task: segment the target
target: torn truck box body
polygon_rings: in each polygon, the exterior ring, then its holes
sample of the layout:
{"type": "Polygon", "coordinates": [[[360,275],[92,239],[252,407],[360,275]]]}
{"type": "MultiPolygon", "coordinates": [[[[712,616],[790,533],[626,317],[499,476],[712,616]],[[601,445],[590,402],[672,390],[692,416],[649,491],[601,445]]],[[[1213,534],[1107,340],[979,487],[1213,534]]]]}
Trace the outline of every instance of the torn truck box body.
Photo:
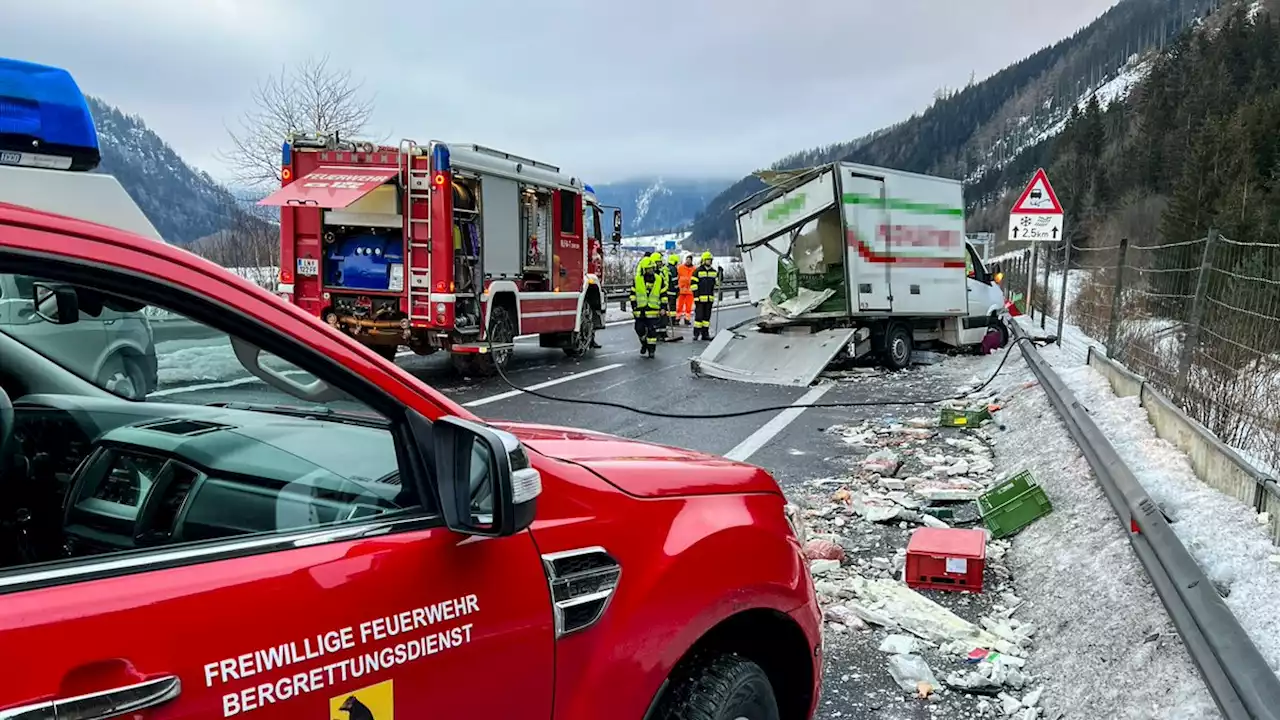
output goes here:
{"type": "Polygon", "coordinates": [[[750,300],[762,310],[753,330],[723,331],[695,364],[706,375],[768,384],[807,385],[842,351],[854,358],[878,351],[892,368],[909,365],[913,346],[934,343],[952,347],[978,346],[1005,305],[1002,290],[965,237],[962,189],[959,181],[849,163],[834,163],[792,176],[738,207],[737,231],[750,300]],[[822,350],[801,349],[817,339],[822,350]],[[841,330],[854,330],[837,347],[841,330]],[[774,334],[791,338],[769,339],[774,334]]]}

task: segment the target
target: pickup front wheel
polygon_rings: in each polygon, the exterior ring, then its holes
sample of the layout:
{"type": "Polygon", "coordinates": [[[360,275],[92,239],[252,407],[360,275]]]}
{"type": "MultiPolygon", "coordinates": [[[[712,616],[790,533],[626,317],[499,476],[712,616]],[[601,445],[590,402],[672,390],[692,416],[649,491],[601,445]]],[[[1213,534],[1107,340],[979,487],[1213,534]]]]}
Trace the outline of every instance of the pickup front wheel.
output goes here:
{"type": "Polygon", "coordinates": [[[692,665],[675,677],[663,699],[656,717],[660,720],[779,720],[779,713],[774,692],[767,676],[757,664],[738,655],[724,654],[692,665]]]}

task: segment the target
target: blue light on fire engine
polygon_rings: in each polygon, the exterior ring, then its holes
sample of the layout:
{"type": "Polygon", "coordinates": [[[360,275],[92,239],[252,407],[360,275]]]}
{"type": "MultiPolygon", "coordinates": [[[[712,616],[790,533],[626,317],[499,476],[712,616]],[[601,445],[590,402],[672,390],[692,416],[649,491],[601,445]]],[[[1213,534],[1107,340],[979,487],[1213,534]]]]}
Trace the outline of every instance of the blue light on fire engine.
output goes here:
{"type": "Polygon", "coordinates": [[[292,144],[287,140],[282,143],[282,154],[281,167],[289,167],[292,163],[292,144]]]}
{"type": "Polygon", "coordinates": [[[450,155],[448,147],[443,143],[435,143],[432,148],[431,163],[433,171],[442,173],[450,171],[450,155]]]}
{"type": "Polygon", "coordinates": [[[96,130],[85,97],[72,77],[66,70],[18,60],[0,58],[0,164],[76,170],[91,170],[99,164],[101,158],[96,130]]]}
{"type": "Polygon", "coordinates": [[[596,193],[595,192],[592,186],[584,184],[584,188],[585,192],[593,195],[596,193]]]}

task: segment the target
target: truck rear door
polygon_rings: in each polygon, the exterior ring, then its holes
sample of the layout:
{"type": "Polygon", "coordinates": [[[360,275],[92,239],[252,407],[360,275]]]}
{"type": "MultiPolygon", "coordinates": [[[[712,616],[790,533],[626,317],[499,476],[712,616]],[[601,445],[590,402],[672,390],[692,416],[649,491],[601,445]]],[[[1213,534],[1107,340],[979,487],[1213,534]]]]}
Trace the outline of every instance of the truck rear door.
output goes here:
{"type": "Polygon", "coordinates": [[[837,204],[838,199],[836,174],[832,167],[826,167],[810,176],[795,178],[796,185],[759,206],[739,213],[737,219],[738,244],[743,256],[743,268],[747,279],[749,295],[752,302],[761,302],[777,285],[779,256],[791,254],[791,239],[788,233],[806,224],[837,204]]]}
{"type": "Polygon", "coordinates": [[[892,232],[886,187],[883,177],[876,177],[842,165],[840,177],[844,218],[848,247],[848,281],[853,312],[888,312],[894,308],[890,282],[890,271],[894,261],[891,242],[892,232]]]}

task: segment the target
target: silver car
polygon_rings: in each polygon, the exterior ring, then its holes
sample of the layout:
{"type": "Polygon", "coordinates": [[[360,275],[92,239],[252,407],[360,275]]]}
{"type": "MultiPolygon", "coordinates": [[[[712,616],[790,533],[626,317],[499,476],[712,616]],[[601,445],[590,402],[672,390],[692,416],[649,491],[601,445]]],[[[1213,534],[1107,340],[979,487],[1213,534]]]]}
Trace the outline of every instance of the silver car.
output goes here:
{"type": "Polygon", "coordinates": [[[30,346],[39,348],[70,371],[124,397],[140,400],[157,388],[157,363],[153,332],[148,318],[141,312],[124,312],[105,307],[81,306],[80,319],[73,324],[55,325],[37,315],[33,279],[22,275],[0,274],[0,331],[30,346]]]}

